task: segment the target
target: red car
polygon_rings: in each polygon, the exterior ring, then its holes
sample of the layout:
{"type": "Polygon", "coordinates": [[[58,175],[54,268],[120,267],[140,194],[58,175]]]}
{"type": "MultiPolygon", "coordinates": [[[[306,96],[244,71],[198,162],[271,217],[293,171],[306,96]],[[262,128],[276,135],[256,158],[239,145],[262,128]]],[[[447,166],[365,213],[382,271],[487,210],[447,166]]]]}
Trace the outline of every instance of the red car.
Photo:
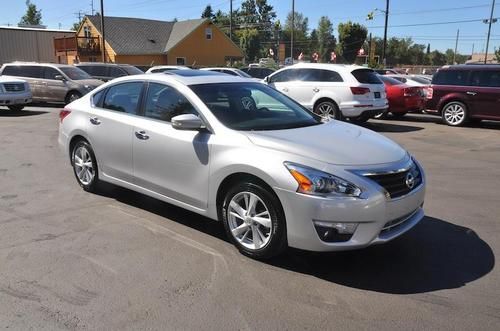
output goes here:
{"type": "Polygon", "coordinates": [[[422,87],[414,86],[410,86],[396,79],[389,77],[380,75],[379,77],[385,85],[389,107],[388,111],[395,117],[401,117],[410,112],[419,112],[423,110],[425,106],[425,94],[422,87]]]}

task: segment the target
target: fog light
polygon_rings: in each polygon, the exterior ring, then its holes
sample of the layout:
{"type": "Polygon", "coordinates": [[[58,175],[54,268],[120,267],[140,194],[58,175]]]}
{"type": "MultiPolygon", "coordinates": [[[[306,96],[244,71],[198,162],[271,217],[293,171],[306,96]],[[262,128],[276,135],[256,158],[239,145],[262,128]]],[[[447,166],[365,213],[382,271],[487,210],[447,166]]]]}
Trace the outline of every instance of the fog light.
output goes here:
{"type": "Polygon", "coordinates": [[[314,221],[314,225],[319,237],[322,241],[329,242],[342,242],[349,241],[356,230],[359,223],[339,223],[318,221],[314,221]]]}

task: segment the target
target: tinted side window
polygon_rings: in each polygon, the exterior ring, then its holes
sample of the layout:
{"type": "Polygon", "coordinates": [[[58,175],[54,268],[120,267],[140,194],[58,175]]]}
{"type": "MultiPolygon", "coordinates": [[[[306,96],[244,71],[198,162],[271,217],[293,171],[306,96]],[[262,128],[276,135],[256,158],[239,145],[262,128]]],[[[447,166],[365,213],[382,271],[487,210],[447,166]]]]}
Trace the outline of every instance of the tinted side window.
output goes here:
{"type": "Polygon", "coordinates": [[[476,72],[472,72],[470,81],[472,86],[491,87],[500,87],[500,71],[474,71],[476,72]]]}
{"type": "Polygon", "coordinates": [[[270,81],[271,83],[286,82],[294,80],[295,76],[296,76],[295,71],[296,70],[290,69],[289,70],[285,70],[278,73],[272,76],[270,81]]]}
{"type": "Polygon", "coordinates": [[[337,72],[328,70],[314,69],[298,69],[297,72],[297,79],[301,81],[318,82],[342,82],[343,80],[341,76],[337,72]]]}
{"type": "Polygon", "coordinates": [[[184,114],[193,114],[198,115],[198,113],[189,101],[179,92],[173,88],[162,84],[154,83],[150,83],[146,97],[144,116],[150,118],[170,122],[172,117],[184,114]]]}
{"type": "Polygon", "coordinates": [[[45,79],[56,80],[55,76],[59,75],[63,75],[55,69],[50,67],[45,67],[44,70],[44,77],[45,79]]]}
{"type": "Polygon", "coordinates": [[[94,76],[100,76],[102,77],[107,76],[107,67],[105,66],[94,66],[91,65],[87,66],[79,66],[79,68],[87,72],[89,75],[94,76]]]}
{"type": "Polygon", "coordinates": [[[126,72],[121,69],[122,68],[115,67],[111,67],[109,71],[109,76],[112,77],[118,77],[127,76],[126,72]]]}
{"type": "Polygon", "coordinates": [[[7,66],[4,70],[2,74],[5,75],[18,76],[22,77],[37,78],[42,78],[43,76],[42,67],[38,66],[7,66]]]}
{"type": "Polygon", "coordinates": [[[467,85],[467,79],[469,75],[469,71],[461,70],[441,70],[434,75],[432,82],[432,84],[443,85],[467,85]]]}
{"type": "Polygon", "coordinates": [[[108,88],[103,104],[103,108],[131,114],[136,114],[137,112],[138,104],[143,85],[143,82],[133,82],[129,83],[125,83],[112,86],[108,88]]]}

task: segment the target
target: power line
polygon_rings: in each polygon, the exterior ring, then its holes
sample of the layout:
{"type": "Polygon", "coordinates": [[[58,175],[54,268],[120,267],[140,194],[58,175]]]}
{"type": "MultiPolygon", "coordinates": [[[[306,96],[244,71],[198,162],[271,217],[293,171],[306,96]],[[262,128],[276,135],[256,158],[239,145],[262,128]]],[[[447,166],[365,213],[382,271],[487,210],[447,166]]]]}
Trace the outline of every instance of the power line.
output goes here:
{"type": "MultiPolygon", "coordinates": [[[[393,25],[389,26],[390,28],[405,27],[423,26],[438,25],[454,24],[463,23],[483,22],[483,19],[472,19],[470,20],[465,20],[449,21],[441,22],[423,23],[405,24],[397,25],[393,25]]],[[[384,28],[384,26],[369,26],[366,28],[373,29],[380,28],[384,28]]],[[[497,19],[499,18],[495,18],[493,19],[497,19]]]]}

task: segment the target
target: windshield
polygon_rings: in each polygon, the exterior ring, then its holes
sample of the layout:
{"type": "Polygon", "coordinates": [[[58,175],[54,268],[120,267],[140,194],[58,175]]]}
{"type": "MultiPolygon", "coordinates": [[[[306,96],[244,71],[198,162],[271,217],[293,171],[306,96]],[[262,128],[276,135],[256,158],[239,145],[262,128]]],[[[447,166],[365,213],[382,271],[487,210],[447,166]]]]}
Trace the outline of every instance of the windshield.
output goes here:
{"type": "Polygon", "coordinates": [[[78,68],[74,67],[60,67],[60,69],[66,76],[72,80],[79,80],[92,79],[92,77],[84,71],[78,68]]]}
{"type": "Polygon", "coordinates": [[[292,100],[273,89],[263,84],[257,83],[217,83],[215,84],[209,84],[191,85],[190,87],[198,96],[218,119],[221,122],[226,126],[232,129],[245,131],[262,130],[275,130],[296,128],[316,125],[321,123],[320,118],[308,111],[292,100]]]}
{"type": "Polygon", "coordinates": [[[125,70],[128,74],[129,75],[135,75],[144,74],[144,72],[137,68],[133,66],[120,66],[121,69],[125,70]]]}
{"type": "Polygon", "coordinates": [[[252,78],[252,76],[251,76],[245,72],[239,69],[233,69],[241,76],[247,78],[252,78]]]}

